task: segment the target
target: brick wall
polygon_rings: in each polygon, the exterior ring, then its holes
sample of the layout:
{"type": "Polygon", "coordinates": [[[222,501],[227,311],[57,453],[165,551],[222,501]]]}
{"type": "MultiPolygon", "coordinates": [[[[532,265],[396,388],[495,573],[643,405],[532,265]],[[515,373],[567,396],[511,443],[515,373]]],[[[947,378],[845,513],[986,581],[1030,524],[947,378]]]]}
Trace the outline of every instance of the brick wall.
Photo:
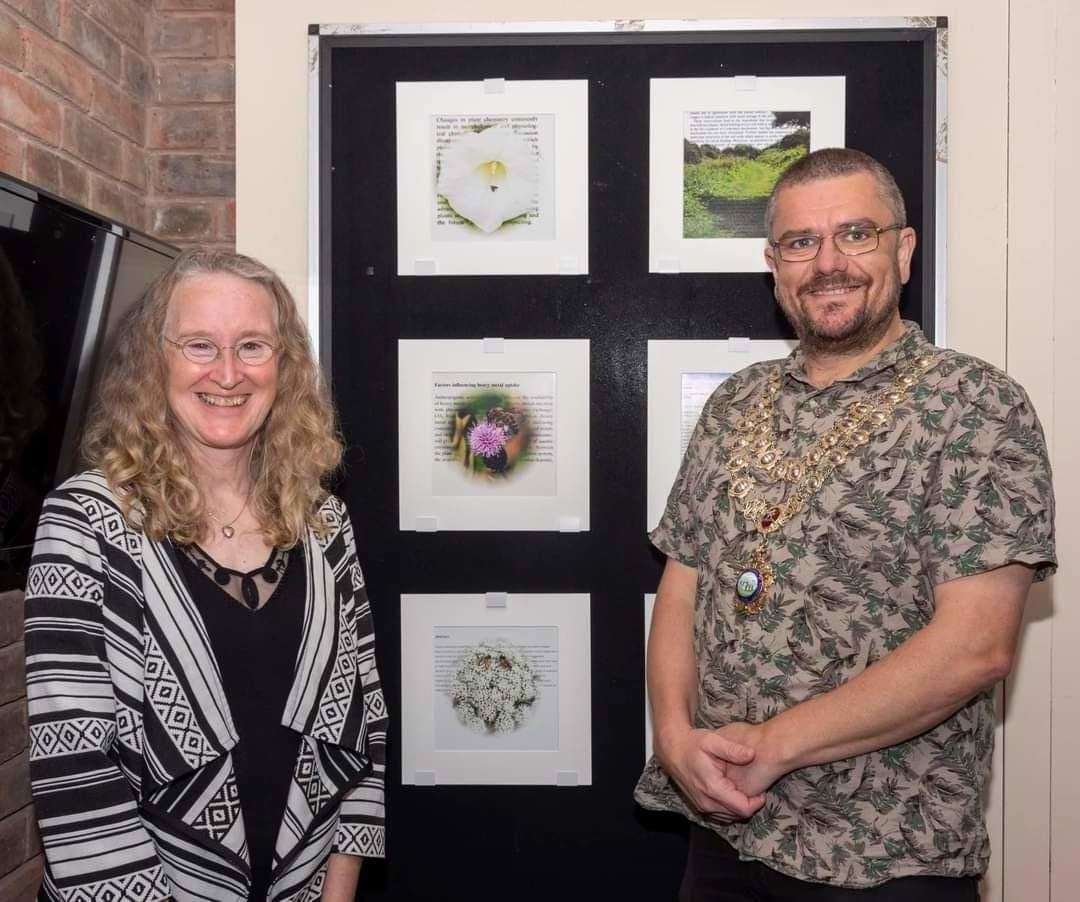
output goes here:
{"type": "Polygon", "coordinates": [[[0,0],[0,169],[86,207],[177,244],[202,243],[231,249],[235,234],[233,0],[0,0]]]}
{"type": "Polygon", "coordinates": [[[23,600],[21,592],[0,592],[0,900],[7,902],[28,902],[35,898],[42,871],[42,859],[29,792],[25,684],[23,662],[23,600]]]}
{"type": "Polygon", "coordinates": [[[146,228],[144,196],[147,188],[145,137],[147,100],[151,86],[151,62],[147,52],[148,0],[0,0],[0,169],[89,208],[139,228],[146,228]]]}
{"type": "Polygon", "coordinates": [[[156,0],[150,36],[150,53],[154,63],[153,88],[148,112],[147,145],[150,180],[148,204],[149,230],[163,239],[177,244],[199,243],[232,248],[235,234],[235,184],[234,29],[233,0],[156,0]]]}

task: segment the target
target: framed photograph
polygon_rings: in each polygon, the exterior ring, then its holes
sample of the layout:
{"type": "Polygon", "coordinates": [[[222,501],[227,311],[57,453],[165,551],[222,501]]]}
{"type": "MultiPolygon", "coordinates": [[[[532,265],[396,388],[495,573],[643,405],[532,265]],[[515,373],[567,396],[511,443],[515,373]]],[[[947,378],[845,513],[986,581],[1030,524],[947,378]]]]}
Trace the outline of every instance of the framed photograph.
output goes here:
{"type": "Polygon", "coordinates": [[[528,784],[572,786],[591,784],[590,597],[584,594],[487,594],[403,595],[401,599],[402,637],[402,783],[416,785],[480,784],[497,785],[528,784]]]}
{"type": "Polygon", "coordinates": [[[396,82],[398,275],[467,275],[578,274],[588,273],[587,80],[510,81],[492,79],[472,82],[396,82]]]}
{"type": "Polygon", "coordinates": [[[486,339],[441,341],[399,340],[399,443],[400,529],[421,531],[482,530],[588,531],[589,527],[589,342],[585,340],[518,340],[486,339]]]}
{"type": "Polygon", "coordinates": [[[661,273],[698,272],[754,272],[767,270],[763,255],[765,234],[764,216],[769,195],[780,174],[797,159],[818,148],[845,145],[845,77],[745,77],[726,78],[655,78],[650,80],[650,216],[649,271],[661,273]]]}
{"type": "Polygon", "coordinates": [[[651,530],[659,522],[688,444],[705,404],[718,386],[730,375],[753,363],[785,357],[798,346],[795,340],[750,340],[743,337],[723,340],[650,340],[648,344],[647,517],[646,528],[651,530]]]}

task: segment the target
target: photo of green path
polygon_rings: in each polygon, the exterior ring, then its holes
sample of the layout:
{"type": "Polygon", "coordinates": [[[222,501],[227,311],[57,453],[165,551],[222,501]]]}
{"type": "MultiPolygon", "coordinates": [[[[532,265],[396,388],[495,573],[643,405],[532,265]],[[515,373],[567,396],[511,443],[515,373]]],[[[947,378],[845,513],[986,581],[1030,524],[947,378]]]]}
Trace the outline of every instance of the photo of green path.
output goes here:
{"type": "Polygon", "coordinates": [[[765,236],[763,217],[768,197],[781,172],[810,151],[810,113],[803,111],[710,111],[686,113],[684,136],[684,168],[683,189],[684,211],[683,238],[756,238],[765,236]]]}

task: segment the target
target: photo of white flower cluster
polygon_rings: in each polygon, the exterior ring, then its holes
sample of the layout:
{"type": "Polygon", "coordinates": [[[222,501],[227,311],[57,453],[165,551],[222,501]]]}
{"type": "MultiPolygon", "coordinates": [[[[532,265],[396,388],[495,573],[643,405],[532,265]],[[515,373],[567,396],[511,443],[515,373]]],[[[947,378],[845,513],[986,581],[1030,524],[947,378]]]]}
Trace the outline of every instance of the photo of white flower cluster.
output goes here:
{"type": "Polygon", "coordinates": [[[460,722],[475,732],[484,733],[511,733],[529,718],[539,694],[538,682],[530,663],[518,648],[504,640],[497,639],[492,641],[483,641],[465,651],[460,660],[449,691],[454,709],[460,722]]]}

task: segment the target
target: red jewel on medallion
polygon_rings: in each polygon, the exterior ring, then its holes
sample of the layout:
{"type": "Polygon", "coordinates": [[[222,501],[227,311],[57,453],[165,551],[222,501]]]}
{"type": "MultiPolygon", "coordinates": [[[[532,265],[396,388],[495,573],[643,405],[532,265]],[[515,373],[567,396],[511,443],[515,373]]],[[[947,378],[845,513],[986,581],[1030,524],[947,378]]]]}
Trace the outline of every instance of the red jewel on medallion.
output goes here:
{"type": "Polygon", "coordinates": [[[762,529],[768,529],[780,515],[780,511],[779,508],[773,508],[764,516],[762,518],[760,522],[762,529]]]}

